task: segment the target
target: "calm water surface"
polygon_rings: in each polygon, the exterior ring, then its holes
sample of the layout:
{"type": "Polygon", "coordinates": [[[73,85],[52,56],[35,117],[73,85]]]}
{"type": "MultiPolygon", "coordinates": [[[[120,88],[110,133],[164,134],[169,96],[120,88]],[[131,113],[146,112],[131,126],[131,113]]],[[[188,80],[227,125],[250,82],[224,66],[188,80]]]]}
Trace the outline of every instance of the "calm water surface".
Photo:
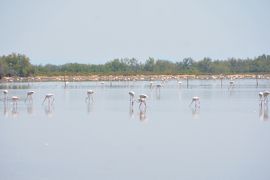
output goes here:
{"type": "Polygon", "coordinates": [[[224,179],[237,180],[241,179],[250,180],[258,179],[263,180],[270,180],[270,120],[267,107],[259,108],[258,91],[270,90],[270,80],[260,80],[257,88],[255,80],[236,80],[234,88],[228,89],[230,81],[223,81],[223,88],[218,80],[190,80],[188,89],[184,80],[180,87],[176,81],[166,82],[160,91],[149,88],[149,82],[106,82],[102,84],[98,82],[71,82],[66,89],[61,82],[39,83],[21,83],[1,84],[0,89],[9,89],[9,97],[15,95],[21,97],[16,109],[10,100],[7,104],[0,102],[0,180],[56,180],[63,179],[67,180],[84,179],[107,180],[148,179],[184,179],[191,180],[204,179],[211,180],[224,179]],[[137,101],[130,109],[128,93],[132,89],[137,95],[143,93],[148,95],[146,111],[140,110],[137,101]],[[46,102],[42,105],[46,93],[54,93],[56,102],[51,106],[46,102]],[[94,89],[94,102],[85,103],[87,89],[94,89]],[[33,104],[23,102],[28,90],[34,90],[33,104]],[[199,109],[189,105],[193,96],[199,96],[201,101],[199,109]]]}

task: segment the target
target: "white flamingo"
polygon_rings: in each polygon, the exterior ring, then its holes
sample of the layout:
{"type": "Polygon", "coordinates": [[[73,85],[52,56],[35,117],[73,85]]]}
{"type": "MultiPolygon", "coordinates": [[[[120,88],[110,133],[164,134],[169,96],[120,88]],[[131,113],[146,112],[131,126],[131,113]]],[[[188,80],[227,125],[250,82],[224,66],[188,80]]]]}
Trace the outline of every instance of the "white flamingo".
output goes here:
{"type": "Polygon", "coordinates": [[[25,102],[28,100],[30,102],[34,101],[33,100],[32,95],[36,92],[32,91],[28,91],[27,94],[27,98],[26,96],[25,102]]]}
{"type": "Polygon", "coordinates": [[[87,93],[87,97],[85,99],[86,102],[90,102],[91,99],[93,102],[93,97],[94,91],[92,90],[88,90],[87,93]]]}
{"type": "Polygon", "coordinates": [[[144,109],[145,111],[147,106],[146,103],[146,99],[148,96],[144,94],[140,94],[142,95],[139,95],[139,99],[138,100],[139,104],[139,108],[140,110],[143,103],[144,105],[144,109]]]}
{"type": "Polygon", "coordinates": [[[179,89],[181,87],[182,83],[181,81],[178,81],[179,89]]]}
{"type": "Polygon", "coordinates": [[[198,96],[194,96],[192,99],[191,104],[190,102],[190,106],[194,103],[195,104],[195,108],[200,107],[200,98],[198,96]]]}
{"type": "Polygon", "coordinates": [[[13,104],[13,108],[14,106],[17,107],[17,103],[19,99],[20,98],[16,96],[12,96],[12,99],[11,97],[13,104]]]}
{"type": "Polygon", "coordinates": [[[131,91],[129,91],[130,99],[130,103],[133,107],[134,101],[135,92],[131,91]]]}
{"type": "Polygon", "coordinates": [[[233,88],[235,85],[235,83],[232,79],[229,83],[229,90],[233,88]]]}
{"type": "Polygon", "coordinates": [[[4,98],[3,100],[6,101],[8,100],[8,90],[3,90],[4,98]]]}
{"type": "Polygon", "coordinates": [[[152,89],[154,82],[152,81],[150,81],[150,89],[152,89]]]}
{"type": "Polygon", "coordinates": [[[54,104],[53,103],[55,99],[54,96],[54,94],[48,93],[50,94],[46,94],[42,104],[45,104],[43,103],[47,100],[48,101],[48,105],[54,104]]]}

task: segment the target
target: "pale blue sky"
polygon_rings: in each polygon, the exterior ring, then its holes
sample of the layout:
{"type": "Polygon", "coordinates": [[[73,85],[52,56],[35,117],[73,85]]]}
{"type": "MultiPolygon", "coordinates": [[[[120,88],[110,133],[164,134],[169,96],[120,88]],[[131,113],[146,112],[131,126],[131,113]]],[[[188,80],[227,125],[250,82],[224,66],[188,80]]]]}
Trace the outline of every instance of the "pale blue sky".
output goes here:
{"type": "Polygon", "coordinates": [[[191,57],[197,60],[207,57],[222,59],[232,57],[242,58],[253,57],[263,54],[270,54],[270,0],[264,0],[43,0],[0,0],[0,55],[8,54],[13,52],[27,54],[33,64],[47,63],[60,64],[69,62],[90,63],[103,63],[115,58],[134,57],[143,62],[149,57],[178,61],[186,57],[191,57]]]}

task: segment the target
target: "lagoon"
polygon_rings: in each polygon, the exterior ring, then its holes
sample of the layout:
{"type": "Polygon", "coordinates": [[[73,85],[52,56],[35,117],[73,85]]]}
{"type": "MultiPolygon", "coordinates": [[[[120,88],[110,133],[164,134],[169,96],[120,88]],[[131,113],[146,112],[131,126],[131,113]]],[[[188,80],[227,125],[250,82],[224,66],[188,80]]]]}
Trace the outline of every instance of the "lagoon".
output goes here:
{"type": "Polygon", "coordinates": [[[10,101],[6,103],[0,102],[0,179],[11,180],[22,180],[95,179],[99,180],[108,179],[188,179],[192,180],[201,179],[229,179],[234,180],[243,179],[248,180],[258,179],[265,180],[270,178],[268,167],[270,166],[270,125],[267,106],[260,108],[258,92],[265,90],[270,90],[270,80],[259,80],[259,85],[252,79],[235,80],[234,87],[229,88],[229,80],[224,80],[222,86],[220,80],[190,80],[187,88],[185,80],[180,86],[176,81],[172,80],[165,82],[159,91],[155,88],[150,88],[149,81],[105,81],[104,84],[98,81],[90,82],[70,82],[65,89],[63,82],[7,83],[0,84],[0,89],[8,89],[10,98],[13,94],[21,98],[15,109],[10,101]],[[129,90],[135,91],[136,98],[140,93],[148,94],[146,112],[140,110],[137,102],[131,110],[128,95],[129,90]],[[54,105],[42,104],[46,93],[53,93],[55,97],[54,105]],[[28,90],[36,91],[33,97],[33,104],[23,101],[28,90]],[[93,96],[94,101],[90,103],[85,103],[86,92],[89,88],[95,92],[93,96]],[[193,96],[200,96],[200,107],[189,106],[193,96]]]}

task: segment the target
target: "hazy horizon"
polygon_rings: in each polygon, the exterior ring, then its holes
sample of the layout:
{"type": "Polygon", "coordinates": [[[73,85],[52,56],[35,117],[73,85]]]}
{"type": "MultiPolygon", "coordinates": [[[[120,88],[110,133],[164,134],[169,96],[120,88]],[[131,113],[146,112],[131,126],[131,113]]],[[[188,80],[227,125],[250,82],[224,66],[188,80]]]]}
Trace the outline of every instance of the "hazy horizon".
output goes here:
{"type": "Polygon", "coordinates": [[[13,52],[27,55],[31,60],[31,64],[60,64],[71,63],[102,64],[116,58],[135,58],[142,62],[151,57],[176,62],[188,57],[198,60],[208,57],[213,59],[244,58],[253,58],[265,54],[270,54],[269,44],[270,40],[270,13],[268,9],[270,2],[266,0],[235,0],[221,0],[217,1],[211,0],[202,1],[196,0],[170,0],[166,1],[160,0],[131,0],[97,1],[73,0],[41,1],[27,0],[23,1],[15,0],[3,0],[0,4],[0,20],[1,24],[0,33],[0,55],[6,55],[13,52]]]}

